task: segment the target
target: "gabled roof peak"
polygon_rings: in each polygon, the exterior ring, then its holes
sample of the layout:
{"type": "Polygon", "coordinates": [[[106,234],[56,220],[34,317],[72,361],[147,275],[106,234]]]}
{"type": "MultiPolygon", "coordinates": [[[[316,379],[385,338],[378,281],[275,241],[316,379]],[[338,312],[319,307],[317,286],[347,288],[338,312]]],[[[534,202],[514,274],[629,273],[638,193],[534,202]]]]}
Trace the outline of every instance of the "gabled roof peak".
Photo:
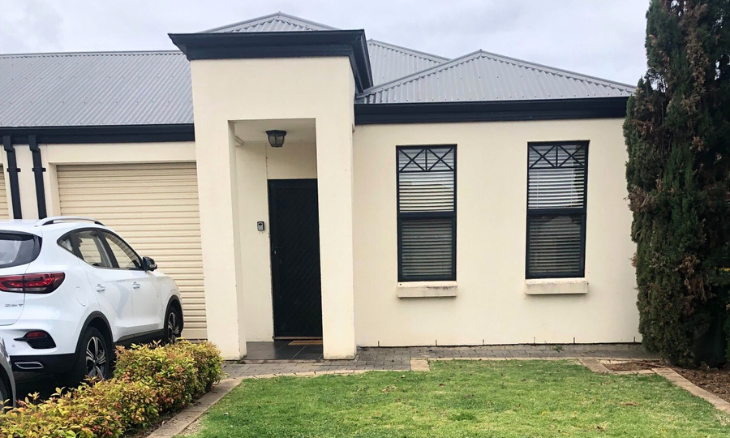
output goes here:
{"type": "Polygon", "coordinates": [[[274,32],[319,31],[339,30],[333,27],[280,12],[277,12],[272,14],[219,27],[201,32],[202,33],[228,33],[251,32],[274,32]]]}
{"type": "Polygon", "coordinates": [[[516,100],[565,99],[622,96],[629,96],[634,90],[633,86],[525,61],[488,52],[480,49],[450,61],[444,62],[406,76],[377,85],[365,91],[358,96],[358,101],[362,103],[400,103],[516,100]]]}

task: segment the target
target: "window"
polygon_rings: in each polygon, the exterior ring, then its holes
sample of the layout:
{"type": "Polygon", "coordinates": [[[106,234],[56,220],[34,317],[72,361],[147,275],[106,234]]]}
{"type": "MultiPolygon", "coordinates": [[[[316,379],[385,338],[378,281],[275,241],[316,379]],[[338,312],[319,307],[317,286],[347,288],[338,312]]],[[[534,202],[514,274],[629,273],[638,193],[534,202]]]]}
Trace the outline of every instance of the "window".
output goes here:
{"type": "Polygon", "coordinates": [[[78,255],[87,263],[93,266],[98,267],[109,268],[113,267],[112,263],[104,247],[103,241],[100,235],[96,231],[88,230],[80,231],[75,234],[75,239],[77,242],[78,255]]]}
{"type": "Polygon", "coordinates": [[[0,234],[0,268],[7,268],[27,264],[33,261],[38,255],[40,248],[40,238],[27,233],[8,233],[4,232],[0,234]]]}
{"type": "Polygon", "coordinates": [[[397,185],[399,281],[423,281],[456,280],[456,146],[403,146],[397,148],[397,185]]]}
{"type": "Polygon", "coordinates": [[[585,244],[587,164],[588,142],[567,142],[563,143],[528,143],[527,255],[527,278],[538,278],[583,277],[585,261],[585,244]]]}
{"type": "Polygon", "coordinates": [[[137,270],[142,268],[142,262],[140,258],[132,249],[129,245],[116,235],[108,232],[103,232],[104,236],[115,259],[119,268],[129,270],[137,270]]]}

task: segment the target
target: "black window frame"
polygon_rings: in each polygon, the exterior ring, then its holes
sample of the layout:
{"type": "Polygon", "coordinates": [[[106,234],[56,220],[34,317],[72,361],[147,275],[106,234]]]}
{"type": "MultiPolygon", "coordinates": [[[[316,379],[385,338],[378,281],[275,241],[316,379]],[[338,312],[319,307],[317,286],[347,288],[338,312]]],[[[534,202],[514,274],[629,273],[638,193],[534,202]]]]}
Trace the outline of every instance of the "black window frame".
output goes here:
{"type": "Polygon", "coordinates": [[[101,235],[106,249],[109,253],[111,259],[115,269],[133,271],[144,271],[144,264],[143,259],[125,240],[115,233],[109,230],[100,230],[101,235]],[[120,266],[117,258],[112,249],[108,239],[107,234],[116,238],[134,254],[139,264],[139,267],[131,268],[124,268],[120,266]]]}
{"type": "Polygon", "coordinates": [[[65,233],[57,239],[56,243],[63,249],[69,252],[91,267],[98,269],[110,269],[132,271],[144,271],[144,268],[126,269],[120,267],[116,258],[107,241],[105,234],[109,234],[117,237],[122,242],[127,245],[138,258],[140,260],[144,259],[126,241],[117,234],[109,230],[100,228],[88,227],[74,229],[65,233]],[[83,258],[79,248],[78,233],[90,231],[97,235],[102,244],[104,250],[112,266],[108,267],[104,266],[96,266],[89,263],[83,258]],[[66,248],[60,243],[68,237],[72,250],[66,248]]]}
{"type": "Polygon", "coordinates": [[[585,270],[586,238],[587,221],[588,185],[589,141],[581,140],[579,141],[560,141],[538,142],[528,142],[527,153],[527,163],[526,212],[526,240],[525,263],[525,279],[585,278],[585,270]],[[583,146],[585,153],[583,199],[583,207],[576,208],[530,209],[529,202],[530,178],[530,169],[536,165],[539,161],[531,165],[529,157],[531,148],[535,146],[583,146]],[[580,270],[572,272],[555,272],[535,274],[530,273],[530,217],[577,217],[581,219],[580,245],[580,254],[581,266],[580,270]]]}
{"type": "Polygon", "coordinates": [[[457,144],[430,144],[428,145],[397,145],[395,151],[396,163],[396,202],[397,224],[397,236],[398,282],[437,281],[456,281],[457,221],[457,144]],[[399,152],[402,150],[414,150],[437,149],[440,148],[453,148],[454,166],[452,170],[454,175],[454,204],[452,212],[401,212],[400,205],[400,176],[403,172],[399,164],[399,152]],[[402,219],[419,220],[442,219],[450,219],[452,222],[452,240],[451,273],[447,276],[438,277],[436,276],[404,276],[403,272],[402,259],[403,254],[402,247],[402,219]]]}

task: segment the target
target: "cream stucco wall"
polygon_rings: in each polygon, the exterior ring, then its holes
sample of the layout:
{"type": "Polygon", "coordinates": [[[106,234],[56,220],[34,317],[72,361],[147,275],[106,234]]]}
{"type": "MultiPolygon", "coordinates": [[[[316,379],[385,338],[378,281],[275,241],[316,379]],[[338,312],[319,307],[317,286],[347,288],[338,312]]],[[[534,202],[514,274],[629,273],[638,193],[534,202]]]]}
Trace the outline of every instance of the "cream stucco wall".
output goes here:
{"type": "Polygon", "coordinates": [[[349,59],[345,57],[324,58],[201,60],[191,61],[202,237],[209,338],[218,344],[226,358],[237,358],[246,355],[246,289],[251,284],[261,284],[261,277],[252,280],[244,266],[247,256],[239,249],[262,243],[260,238],[247,239],[243,229],[252,217],[260,215],[260,209],[249,213],[242,210],[241,200],[246,198],[245,186],[239,186],[239,177],[246,169],[238,165],[238,143],[266,140],[263,131],[258,138],[236,138],[234,127],[238,122],[267,120],[285,122],[290,119],[314,119],[316,128],[316,163],[318,182],[322,280],[324,350],[326,358],[347,358],[355,355],[352,194],[353,180],[352,140],[355,86],[349,59]]]}
{"type": "Polygon", "coordinates": [[[634,270],[630,264],[634,246],[630,239],[631,216],[626,203],[625,162],[627,158],[620,120],[600,120],[404,125],[358,126],[355,133],[355,296],[357,343],[362,346],[429,345],[474,345],[478,344],[631,342],[639,339],[634,270]],[[586,279],[589,285],[586,295],[525,295],[527,142],[556,140],[589,140],[586,254],[586,279]],[[426,145],[431,144],[457,144],[457,296],[448,298],[397,298],[396,163],[395,145],[426,145]]]}

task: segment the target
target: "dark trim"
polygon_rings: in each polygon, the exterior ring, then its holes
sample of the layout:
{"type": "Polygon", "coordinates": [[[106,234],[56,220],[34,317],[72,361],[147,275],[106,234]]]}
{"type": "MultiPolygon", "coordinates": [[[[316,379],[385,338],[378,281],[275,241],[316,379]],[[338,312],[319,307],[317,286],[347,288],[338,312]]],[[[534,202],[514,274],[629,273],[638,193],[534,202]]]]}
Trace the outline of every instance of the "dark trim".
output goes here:
{"type": "Polygon", "coordinates": [[[151,342],[163,339],[165,334],[164,327],[163,329],[147,331],[142,333],[125,336],[117,340],[115,345],[119,345],[127,347],[133,344],[142,344],[151,342]]]}
{"type": "MultiPolygon", "coordinates": [[[[458,166],[457,159],[457,144],[441,144],[439,145],[408,145],[396,146],[396,199],[397,231],[397,270],[398,282],[427,281],[456,281],[457,249],[457,170],[458,166]],[[414,150],[436,148],[445,148],[443,147],[453,148],[454,160],[454,166],[453,170],[454,176],[454,210],[451,212],[400,212],[400,174],[413,172],[401,170],[399,163],[399,150],[414,150]],[[402,250],[402,219],[415,220],[420,220],[437,219],[451,219],[452,223],[452,271],[448,277],[407,277],[403,275],[402,262],[403,251],[402,250]]],[[[429,171],[432,172],[444,172],[442,171],[429,171]]]]}
{"type": "Polygon", "coordinates": [[[355,104],[355,125],[380,124],[481,122],[488,121],[514,121],[580,119],[625,118],[628,97],[607,97],[605,98],[535,100],[468,102],[430,103],[365,104],[361,103],[355,104]]]}
{"type": "Polygon", "coordinates": [[[14,219],[22,219],[22,214],[18,175],[17,175],[21,170],[17,167],[17,163],[15,149],[13,143],[13,138],[9,135],[3,135],[3,146],[7,156],[7,171],[9,175],[12,207],[14,219]]]}
{"type": "MultiPolygon", "coordinates": [[[[47,336],[44,338],[27,338],[27,334],[21,337],[14,338],[15,341],[26,342],[31,348],[36,349],[45,349],[56,348],[55,342],[53,338],[49,333],[45,332],[47,336]]],[[[28,330],[28,332],[35,331],[33,330],[28,330]]]]}
{"type": "Polygon", "coordinates": [[[78,144],[101,143],[133,143],[156,142],[182,142],[195,140],[194,124],[188,124],[125,125],[35,127],[0,127],[0,135],[12,137],[14,144],[30,144],[30,136],[36,136],[36,144],[78,144]]]}
{"type": "Polygon", "coordinates": [[[586,237],[588,190],[588,175],[589,141],[552,141],[548,142],[528,142],[527,147],[527,178],[526,207],[527,214],[526,219],[525,275],[527,279],[556,278],[583,278],[585,274],[586,237]],[[582,208],[573,208],[535,209],[531,210],[529,207],[529,183],[530,167],[529,152],[531,146],[541,146],[580,145],[584,147],[585,151],[584,180],[584,202],[582,208]],[[581,267],[580,271],[572,272],[553,272],[545,274],[535,275],[531,274],[529,268],[529,261],[530,235],[529,228],[531,216],[571,216],[581,218],[581,240],[580,249],[581,267]]]}
{"type": "Polygon", "coordinates": [[[333,30],[331,31],[271,32],[249,33],[215,33],[169,34],[170,39],[191,61],[205,59],[287,58],[344,56],[349,57],[358,92],[362,91],[373,86],[372,75],[364,30],[333,30]]]}
{"type": "Polygon", "coordinates": [[[38,216],[39,219],[43,219],[47,217],[46,201],[45,196],[45,190],[43,174],[46,170],[42,165],[42,161],[41,152],[35,135],[29,135],[28,140],[29,146],[32,153],[33,165],[32,170],[34,174],[36,192],[38,216]]]}
{"type": "Polygon", "coordinates": [[[77,358],[76,353],[68,353],[70,354],[35,355],[11,356],[12,367],[14,371],[23,372],[58,373],[64,373],[70,371],[74,366],[77,358]],[[24,362],[37,362],[42,364],[42,368],[35,370],[26,370],[18,368],[16,364],[24,362]]]}
{"type": "Polygon", "coordinates": [[[76,350],[78,353],[81,340],[81,336],[89,326],[92,320],[99,318],[105,323],[109,339],[110,345],[114,344],[113,333],[110,327],[108,320],[104,314],[99,311],[93,311],[87,318],[84,323],[81,330],[78,335],[77,346],[76,350]]]}

